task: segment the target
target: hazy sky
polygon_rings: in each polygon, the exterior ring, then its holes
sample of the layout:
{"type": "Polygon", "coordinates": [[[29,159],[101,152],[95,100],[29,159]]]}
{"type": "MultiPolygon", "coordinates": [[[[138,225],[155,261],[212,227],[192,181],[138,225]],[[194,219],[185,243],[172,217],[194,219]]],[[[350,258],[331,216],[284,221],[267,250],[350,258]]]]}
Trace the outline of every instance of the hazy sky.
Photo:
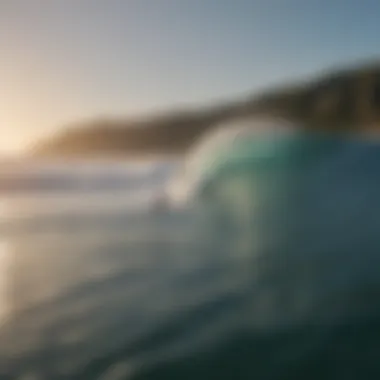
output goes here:
{"type": "Polygon", "coordinates": [[[330,66],[375,57],[380,53],[380,0],[130,0],[0,0],[0,150],[16,150],[45,133],[51,133],[73,121],[101,115],[129,115],[190,104],[200,104],[251,93],[269,85],[306,75],[330,66]]]}

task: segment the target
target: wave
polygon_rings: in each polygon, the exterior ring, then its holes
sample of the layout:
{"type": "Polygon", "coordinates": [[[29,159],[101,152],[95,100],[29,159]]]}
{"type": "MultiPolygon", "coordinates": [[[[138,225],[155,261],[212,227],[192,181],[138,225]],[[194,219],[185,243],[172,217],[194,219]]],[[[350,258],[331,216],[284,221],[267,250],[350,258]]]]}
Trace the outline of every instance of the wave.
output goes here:
{"type": "Polygon", "coordinates": [[[31,163],[33,164],[24,163],[13,165],[8,165],[0,170],[0,193],[7,194],[33,193],[60,192],[106,191],[111,190],[140,190],[144,188],[149,188],[161,186],[172,175],[177,163],[168,162],[130,163],[121,161],[111,163],[107,162],[103,163],[95,162],[76,162],[71,164],[65,163],[31,163]]]}

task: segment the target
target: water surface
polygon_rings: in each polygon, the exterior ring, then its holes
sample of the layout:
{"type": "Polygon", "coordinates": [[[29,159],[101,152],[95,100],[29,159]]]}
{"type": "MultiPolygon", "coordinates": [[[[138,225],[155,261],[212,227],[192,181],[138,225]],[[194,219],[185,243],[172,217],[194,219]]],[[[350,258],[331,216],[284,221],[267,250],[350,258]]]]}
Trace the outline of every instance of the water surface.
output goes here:
{"type": "MultiPolygon", "coordinates": [[[[312,164],[293,189],[287,202],[278,202],[274,210],[276,223],[261,223],[260,234],[252,228],[253,239],[226,242],[222,235],[212,236],[192,214],[170,212],[152,213],[143,204],[149,196],[149,186],[128,188],[61,192],[38,192],[1,196],[0,253],[0,371],[1,379],[184,379],[347,379],[376,378],[380,370],[377,361],[379,335],[380,209],[377,198],[380,188],[377,171],[380,155],[375,149],[348,146],[329,159],[312,164]]],[[[276,197],[286,194],[282,176],[275,192],[258,185],[257,202],[270,204],[276,197]]]]}

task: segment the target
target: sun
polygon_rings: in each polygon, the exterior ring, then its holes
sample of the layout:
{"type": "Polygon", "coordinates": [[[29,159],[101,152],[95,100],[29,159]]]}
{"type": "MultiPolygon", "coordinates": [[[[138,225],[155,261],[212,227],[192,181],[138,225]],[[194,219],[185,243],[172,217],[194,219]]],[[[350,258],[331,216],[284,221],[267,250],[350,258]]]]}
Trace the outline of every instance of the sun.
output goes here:
{"type": "Polygon", "coordinates": [[[17,156],[21,155],[25,152],[26,148],[26,143],[19,138],[13,137],[8,134],[8,136],[1,137],[0,142],[0,156],[17,156]]]}

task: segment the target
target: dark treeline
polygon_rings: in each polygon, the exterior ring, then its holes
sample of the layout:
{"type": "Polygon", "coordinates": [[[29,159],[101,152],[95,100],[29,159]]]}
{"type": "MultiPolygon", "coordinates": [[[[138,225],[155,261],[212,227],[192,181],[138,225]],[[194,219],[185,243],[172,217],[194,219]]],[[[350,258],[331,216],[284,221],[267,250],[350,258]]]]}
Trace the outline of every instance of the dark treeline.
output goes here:
{"type": "Polygon", "coordinates": [[[51,155],[116,154],[133,155],[182,153],[203,133],[219,123],[241,117],[270,115],[283,117],[295,122],[299,122],[301,127],[305,128],[332,131],[366,130],[377,129],[380,121],[380,63],[340,70],[334,70],[317,78],[281,88],[273,89],[254,97],[203,109],[168,113],[134,121],[111,119],[95,120],[66,128],[61,134],[44,140],[35,145],[32,153],[36,155],[51,155]]]}

